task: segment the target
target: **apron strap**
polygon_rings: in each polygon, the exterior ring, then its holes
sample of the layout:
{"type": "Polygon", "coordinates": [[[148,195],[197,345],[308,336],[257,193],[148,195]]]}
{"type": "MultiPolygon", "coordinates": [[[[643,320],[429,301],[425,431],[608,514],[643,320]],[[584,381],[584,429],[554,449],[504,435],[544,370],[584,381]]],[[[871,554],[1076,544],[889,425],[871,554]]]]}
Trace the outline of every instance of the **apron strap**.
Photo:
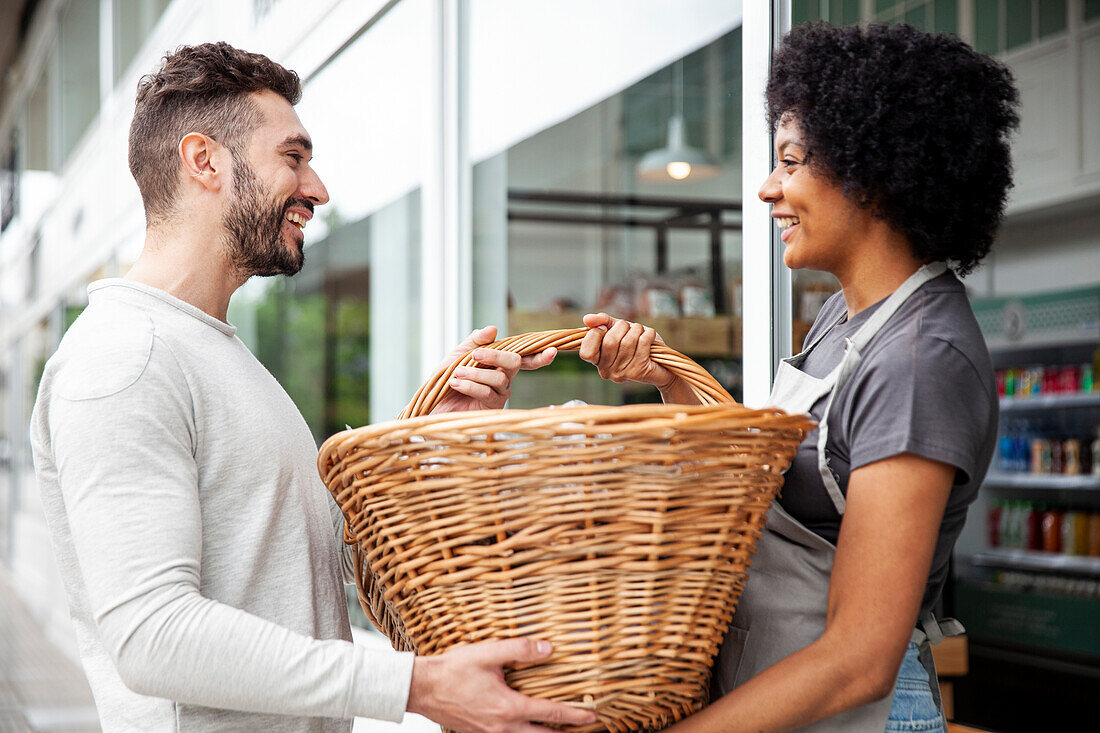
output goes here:
{"type": "Polygon", "coordinates": [[[885,300],[851,338],[845,340],[845,352],[842,360],[836,371],[835,383],[829,395],[818,429],[818,469],[823,483],[838,513],[843,516],[847,500],[827,463],[826,448],[828,433],[828,417],[835,397],[859,363],[860,352],[905,301],[925,283],[945,273],[947,269],[945,262],[933,262],[923,266],[915,272],[885,300]]]}
{"type": "Polygon", "coordinates": [[[925,283],[942,275],[948,270],[945,262],[933,262],[922,266],[897,288],[868,319],[851,339],[860,348],[864,348],[873,337],[911,295],[925,283]]]}
{"type": "Polygon", "coordinates": [[[965,633],[965,628],[956,618],[946,618],[938,621],[930,610],[921,617],[918,626],[912,631],[911,641],[919,646],[926,640],[933,645],[940,643],[946,637],[958,636],[965,633]]]}
{"type": "Polygon", "coordinates": [[[847,312],[843,311],[831,325],[823,329],[816,336],[813,341],[800,352],[785,360],[792,366],[799,368],[812,350],[822,340],[837,326],[847,318],[847,312]]]}

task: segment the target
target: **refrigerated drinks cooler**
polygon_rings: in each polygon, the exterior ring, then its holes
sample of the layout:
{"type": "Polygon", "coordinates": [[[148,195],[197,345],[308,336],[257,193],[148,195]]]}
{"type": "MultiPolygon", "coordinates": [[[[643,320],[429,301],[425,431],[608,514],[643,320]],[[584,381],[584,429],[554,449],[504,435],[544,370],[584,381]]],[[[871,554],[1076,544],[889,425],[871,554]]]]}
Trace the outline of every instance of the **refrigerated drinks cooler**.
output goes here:
{"type": "Polygon", "coordinates": [[[953,586],[946,596],[948,608],[968,628],[970,673],[955,685],[956,719],[1000,730],[1046,730],[1057,721],[1078,724],[1087,710],[1095,711],[1100,685],[1100,388],[1100,290],[1100,286],[1023,297],[977,300],[972,303],[996,369],[1000,408],[997,450],[955,553],[953,586]]]}

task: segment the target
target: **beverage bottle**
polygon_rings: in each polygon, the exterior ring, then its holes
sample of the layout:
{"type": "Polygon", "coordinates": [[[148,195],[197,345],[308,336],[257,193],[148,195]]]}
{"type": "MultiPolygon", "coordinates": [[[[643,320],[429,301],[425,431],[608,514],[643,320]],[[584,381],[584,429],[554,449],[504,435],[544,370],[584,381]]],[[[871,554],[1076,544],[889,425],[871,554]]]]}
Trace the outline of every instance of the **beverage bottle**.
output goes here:
{"type": "Polygon", "coordinates": [[[1027,507],[1025,502],[1016,502],[1015,507],[1013,526],[1014,535],[1013,540],[1013,547],[1017,549],[1025,549],[1027,544],[1027,507]]]}
{"type": "Polygon", "coordinates": [[[1033,438],[1030,444],[1030,458],[1029,467],[1030,473],[1035,474],[1042,473],[1043,467],[1043,440],[1039,438],[1033,438]]]}
{"type": "Polygon", "coordinates": [[[1063,444],[1060,439],[1055,438],[1050,440],[1051,461],[1050,468],[1052,473],[1058,474],[1063,473],[1064,467],[1064,457],[1063,444]]]}
{"type": "Polygon", "coordinates": [[[1031,550],[1041,550],[1043,546],[1042,537],[1042,510],[1039,505],[1032,503],[1026,503],[1026,533],[1025,548],[1031,550]]]}
{"type": "Polygon", "coordinates": [[[1055,508],[1050,508],[1043,514],[1042,521],[1043,545],[1042,549],[1047,552],[1051,552],[1056,553],[1061,551],[1062,539],[1062,513],[1055,508]]]}
{"type": "Polygon", "coordinates": [[[998,441],[998,464],[1001,471],[1009,471],[1014,470],[1014,460],[1015,440],[1011,430],[1011,426],[1006,426],[1005,430],[1001,435],[998,441]]]}
{"type": "Polygon", "coordinates": [[[1019,370],[1017,379],[1016,390],[1018,396],[1026,398],[1031,396],[1033,387],[1033,381],[1034,373],[1033,368],[1030,367],[1019,370]]]}
{"type": "Polygon", "coordinates": [[[1087,518],[1083,512],[1072,510],[1064,513],[1063,523],[1062,553],[1068,555],[1084,555],[1087,551],[1087,518]]]}
{"type": "Polygon", "coordinates": [[[1064,463],[1063,472],[1067,475],[1077,475],[1081,472],[1080,453],[1080,441],[1076,439],[1067,439],[1064,444],[1064,463]]]}
{"type": "Polygon", "coordinates": [[[1097,438],[1092,442],[1090,452],[1091,474],[1094,476],[1100,476],[1100,426],[1097,427],[1097,438]]]}
{"type": "Polygon", "coordinates": [[[1085,364],[1080,366],[1080,378],[1079,391],[1085,393],[1091,392],[1095,387],[1095,374],[1091,364],[1085,364]]]}
{"type": "Polygon", "coordinates": [[[1001,518],[1003,511],[1003,502],[994,498],[991,503],[987,518],[988,543],[991,548],[995,548],[1001,546],[1001,518]]]}
{"type": "Polygon", "coordinates": [[[1017,423],[1018,426],[1015,435],[1015,441],[1014,462],[1016,471],[1025,472],[1029,470],[1030,466],[1030,441],[1032,437],[1032,430],[1030,421],[1026,420],[1022,420],[1017,423]]]}
{"type": "Polygon", "coordinates": [[[1088,555],[1094,557],[1100,556],[1100,512],[1091,512],[1088,516],[1089,527],[1088,536],[1088,555]]]}
{"type": "Polygon", "coordinates": [[[1042,370],[1041,392],[1047,394],[1061,391],[1062,381],[1062,370],[1056,367],[1048,367],[1042,370]]]}
{"type": "Polygon", "coordinates": [[[1013,529],[1012,524],[1014,520],[1014,510],[1012,502],[1004,501],[1001,507],[1001,511],[999,517],[999,547],[1010,548],[1014,547],[1013,540],[1013,529]]]}
{"type": "Polygon", "coordinates": [[[1017,370],[1013,369],[1005,369],[1004,388],[1004,395],[1007,397],[1012,397],[1015,395],[1017,370]]]}

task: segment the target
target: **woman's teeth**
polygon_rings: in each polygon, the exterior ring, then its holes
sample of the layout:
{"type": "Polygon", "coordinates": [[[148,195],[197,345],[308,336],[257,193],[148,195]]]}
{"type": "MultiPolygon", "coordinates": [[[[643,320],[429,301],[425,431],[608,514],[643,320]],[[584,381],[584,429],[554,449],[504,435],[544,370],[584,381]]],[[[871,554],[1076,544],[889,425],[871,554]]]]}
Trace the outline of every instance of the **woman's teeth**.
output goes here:
{"type": "Polygon", "coordinates": [[[777,226],[781,229],[785,229],[789,227],[799,223],[799,219],[796,217],[780,217],[776,219],[777,226]]]}
{"type": "Polygon", "coordinates": [[[304,229],[307,221],[304,217],[294,212],[289,212],[285,215],[285,219],[292,223],[300,229],[304,229]]]}

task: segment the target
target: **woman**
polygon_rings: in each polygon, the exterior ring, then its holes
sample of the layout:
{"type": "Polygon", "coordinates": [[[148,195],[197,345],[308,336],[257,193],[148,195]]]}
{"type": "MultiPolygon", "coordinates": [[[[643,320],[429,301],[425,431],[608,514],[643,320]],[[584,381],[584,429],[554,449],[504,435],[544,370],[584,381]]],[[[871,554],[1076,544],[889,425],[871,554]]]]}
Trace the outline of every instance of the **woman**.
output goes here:
{"type": "MultiPolygon", "coordinates": [[[[943,730],[944,721],[928,642],[960,629],[931,615],[946,579],[948,559],[994,449],[998,405],[990,359],[960,281],[990,249],[1012,179],[1007,136],[1017,124],[1017,96],[1009,71],[952,36],[930,35],[904,25],[837,28],[818,23],[793,30],[776,53],[767,90],[768,120],[775,133],[778,164],[759,191],[781,230],[786,266],[831,272],[843,287],[821,310],[800,354],[782,363],[770,402],[789,411],[810,412],[819,424],[799,448],[757,548],[748,582],[715,666],[714,704],[673,727],[676,732],[807,729],[817,731],[943,730]]],[[[584,317],[591,330],[579,352],[607,378],[658,385],[665,402],[695,402],[679,379],[649,359],[649,347],[659,337],[649,328],[599,314],[584,317]]]]}

